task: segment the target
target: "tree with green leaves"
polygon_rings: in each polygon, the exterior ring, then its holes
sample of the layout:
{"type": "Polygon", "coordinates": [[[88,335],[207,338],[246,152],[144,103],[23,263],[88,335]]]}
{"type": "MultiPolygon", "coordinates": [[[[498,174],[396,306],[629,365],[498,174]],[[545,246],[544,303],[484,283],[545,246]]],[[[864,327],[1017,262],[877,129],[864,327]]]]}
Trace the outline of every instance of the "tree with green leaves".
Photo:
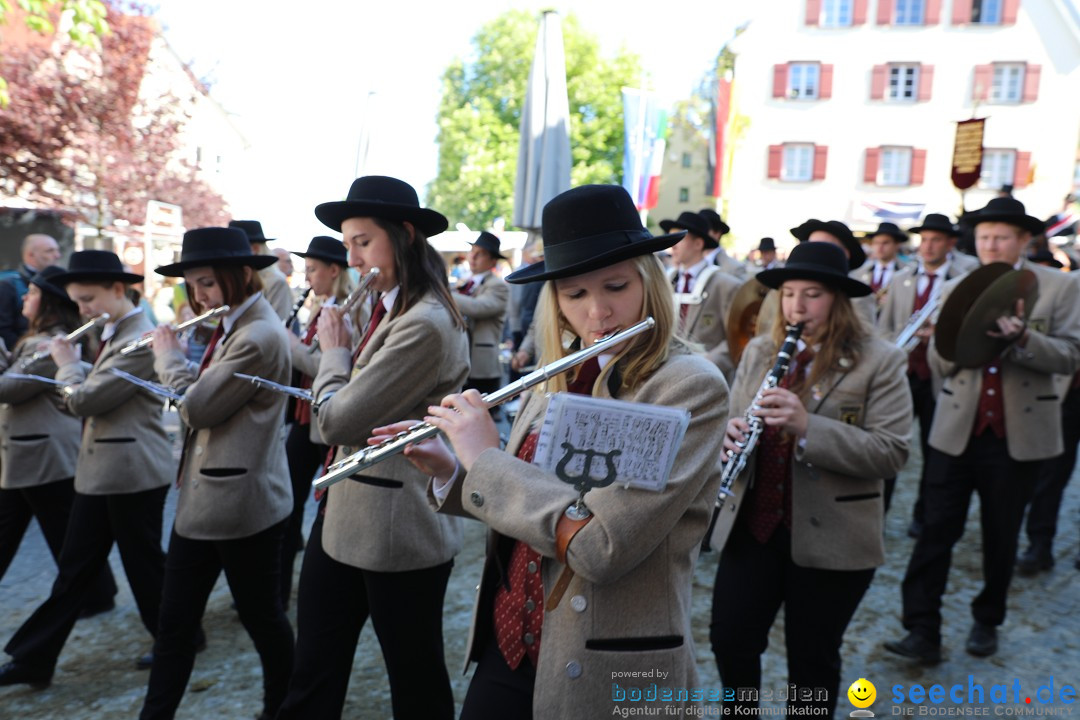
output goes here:
{"type": "MultiPolygon", "coordinates": [[[[472,40],[473,55],[467,60],[454,59],[443,74],[443,93],[438,116],[439,172],[427,189],[427,203],[449,217],[452,223],[463,222],[474,228],[490,227],[496,218],[512,218],[520,123],[538,26],[539,16],[527,11],[509,11],[482,26],[472,40]]],[[[621,87],[638,85],[641,80],[640,59],[624,49],[611,58],[602,57],[597,39],[582,28],[574,15],[568,15],[562,20],[570,113],[571,184],[621,183],[624,136],[621,87]]]]}

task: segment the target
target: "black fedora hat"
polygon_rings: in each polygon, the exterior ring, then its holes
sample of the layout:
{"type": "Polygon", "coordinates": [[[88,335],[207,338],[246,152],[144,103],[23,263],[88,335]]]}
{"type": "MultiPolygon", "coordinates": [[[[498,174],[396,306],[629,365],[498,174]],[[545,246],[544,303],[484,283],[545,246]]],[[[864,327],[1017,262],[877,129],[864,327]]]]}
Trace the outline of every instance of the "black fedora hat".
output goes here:
{"type": "Polygon", "coordinates": [[[265,237],[260,221],[254,220],[233,220],[229,222],[228,227],[242,230],[247,236],[250,243],[266,243],[274,239],[265,237]]]}
{"type": "Polygon", "coordinates": [[[1044,231],[1045,227],[1041,220],[1027,214],[1023,203],[1011,197],[998,197],[990,200],[985,207],[976,212],[971,219],[973,227],[984,222],[1000,222],[1013,225],[1034,234],[1040,234],[1044,231]]]}
{"type": "Polygon", "coordinates": [[[699,213],[684,211],[674,220],[667,219],[660,221],[659,225],[666,233],[670,233],[673,229],[681,229],[702,238],[705,242],[705,248],[718,248],[718,241],[709,235],[710,227],[708,221],[699,213]]]}
{"type": "Polygon", "coordinates": [[[901,244],[907,242],[908,238],[908,234],[899,228],[896,224],[889,222],[881,222],[876,230],[867,232],[862,235],[865,239],[869,240],[878,235],[887,235],[894,239],[897,243],[901,244]]]}
{"type": "Polygon", "coordinates": [[[655,237],[642,225],[639,213],[629,194],[623,187],[614,185],[584,185],[561,193],[544,206],[542,218],[542,234],[545,252],[544,259],[508,275],[505,279],[513,284],[575,276],[638,256],[653,253],[670,247],[684,237],[684,231],[655,237]]]}
{"type": "Polygon", "coordinates": [[[784,267],[780,268],[765,270],[755,276],[758,281],[770,288],[777,289],[787,280],[800,279],[817,281],[837,289],[850,297],[862,297],[871,294],[872,290],[869,286],[849,276],[847,259],[840,248],[830,243],[822,242],[804,242],[793,248],[784,267]]]}
{"type": "Polygon", "coordinates": [[[105,281],[118,281],[127,284],[141,283],[145,276],[128,272],[124,268],[118,256],[111,251],[97,250],[84,250],[72,254],[69,261],[67,272],[53,276],[49,281],[60,286],[65,286],[69,283],[88,281],[92,282],[105,281]]]}
{"type": "Polygon", "coordinates": [[[1028,255],[1027,258],[1031,262],[1059,269],[1064,267],[1063,263],[1056,259],[1052,253],[1048,248],[1041,248],[1034,253],[1028,255]]]}
{"type": "Polygon", "coordinates": [[[344,244],[340,241],[328,236],[314,236],[310,242],[306,252],[299,252],[293,251],[292,254],[302,258],[313,258],[326,262],[348,266],[348,255],[344,244]]]}
{"type": "Polygon", "coordinates": [[[807,228],[813,224],[817,224],[822,222],[815,218],[812,218],[789,230],[790,234],[792,235],[801,242],[807,242],[810,232],[807,228]]]}
{"type": "Polygon", "coordinates": [[[41,290],[63,299],[65,301],[72,302],[62,285],[55,283],[54,280],[58,277],[64,275],[67,271],[58,266],[50,265],[38,272],[30,279],[30,283],[35,285],[41,290]]]}
{"type": "Polygon", "coordinates": [[[477,246],[485,250],[497,259],[507,259],[500,252],[501,241],[498,237],[491,233],[486,231],[482,231],[477,239],[469,245],[477,246]]]}
{"type": "Polygon", "coordinates": [[[758,251],[761,252],[776,252],[776,247],[774,239],[770,237],[763,237],[759,242],[758,251]]]}
{"type": "Polygon", "coordinates": [[[413,187],[399,179],[383,176],[365,176],[354,180],[344,201],[322,203],[315,208],[315,216],[328,227],[340,233],[343,220],[356,217],[374,217],[399,222],[409,222],[430,238],[444,231],[448,226],[448,219],[434,210],[420,207],[418,197],[413,187]]]}
{"type": "Polygon", "coordinates": [[[243,231],[237,228],[208,227],[190,230],[184,234],[183,238],[180,261],[155,268],[156,273],[169,277],[182,277],[185,270],[200,267],[223,266],[249,266],[257,270],[266,268],[278,261],[277,256],[253,254],[247,237],[243,231]]]}
{"type": "Polygon", "coordinates": [[[730,232],[730,227],[724,222],[719,213],[714,210],[709,208],[701,209],[698,214],[702,216],[708,224],[711,230],[715,231],[721,236],[730,232]]]}
{"type": "Polygon", "coordinates": [[[955,237],[959,237],[960,233],[956,226],[952,223],[945,214],[931,213],[924,218],[922,225],[910,228],[910,232],[915,233],[920,233],[927,230],[941,232],[955,237]]]}
{"type": "Polygon", "coordinates": [[[860,243],[855,238],[851,230],[845,223],[836,220],[822,221],[815,219],[810,219],[791,231],[801,242],[807,242],[812,234],[817,231],[822,231],[831,235],[839,241],[847,251],[849,258],[849,271],[860,267],[866,262],[867,256],[860,243]],[[798,230],[802,235],[796,234],[798,230]]]}

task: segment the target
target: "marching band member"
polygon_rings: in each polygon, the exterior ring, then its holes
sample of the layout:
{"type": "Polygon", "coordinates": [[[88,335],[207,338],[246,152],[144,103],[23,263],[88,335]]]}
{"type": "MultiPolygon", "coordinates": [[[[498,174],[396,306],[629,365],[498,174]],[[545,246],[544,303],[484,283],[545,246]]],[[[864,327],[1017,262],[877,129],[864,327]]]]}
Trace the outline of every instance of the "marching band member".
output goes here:
{"type": "Polygon", "coordinates": [[[264,297],[283,321],[288,319],[293,303],[293,296],[286,277],[276,266],[276,260],[277,256],[270,253],[267,244],[271,239],[266,238],[260,222],[256,220],[231,220],[227,227],[239,229],[245,233],[249,241],[252,253],[259,256],[275,257],[275,262],[261,269],[259,273],[262,284],[262,292],[264,297]]]}
{"type": "MultiPolygon", "coordinates": [[[[546,282],[538,310],[546,364],[568,354],[562,335],[571,332],[583,346],[652,315],[657,326],[650,332],[578,367],[571,382],[562,374],[549,380],[546,388],[688,409],[692,417],[665,488],[657,493],[614,486],[593,490],[586,499],[593,518],[574,535],[556,529],[577,494],[573,487],[530,463],[547,402],[542,391],[527,396],[514,424],[506,451],[500,451],[498,433],[476,391],[446,397],[426,418],[448,436],[457,459],[440,439],[412,446],[405,454],[433,477],[431,490],[442,511],[475,517],[490,526],[488,550],[467,656],[478,663],[462,711],[463,720],[592,717],[612,714],[613,672],[664,668],[671,688],[697,685],[690,619],[691,576],[719,478],[715,439],[727,414],[727,386],[717,368],[675,339],[675,319],[670,286],[654,253],[678,242],[682,233],[653,237],[643,228],[631,197],[622,187],[591,185],[570,190],[549,201],[542,215],[545,260],[508,276],[508,282],[546,282]],[[558,577],[570,580],[563,594],[554,589],[558,577]]],[[[408,422],[375,429],[380,435],[401,430],[408,422]]],[[[659,702],[674,709],[686,702],[659,702]]]]}
{"type": "Polygon", "coordinates": [[[468,323],[470,346],[470,371],[465,387],[478,389],[481,393],[490,393],[501,386],[502,370],[499,354],[509,295],[509,289],[505,281],[493,272],[499,260],[505,258],[500,252],[500,239],[493,234],[485,231],[472,244],[468,255],[471,277],[458,288],[453,296],[459,310],[468,323]]]}
{"type": "MultiPolygon", "coordinates": [[[[401,457],[329,488],[307,545],[299,583],[297,660],[279,718],[337,718],[341,715],[358,638],[370,616],[387,668],[395,718],[452,718],[453,699],[443,653],[442,623],[443,599],[455,556],[463,544],[460,520],[434,514],[426,504],[424,476],[401,457]]],[[[317,328],[323,353],[314,385],[317,400],[324,400],[316,421],[325,443],[360,446],[378,424],[423,412],[427,406],[460,389],[468,373],[468,344],[462,319],[451,296],[442,259],[426,239],[447,229],[447,219],[433,210],[420,207],[414,188],[396,178],[369,176],[355,180],[345,201],[320,204],[314,212],[325,225],[343,234],[351,265],[362,272],[380,269],[372,287],[382,293],[355,353],[339,313],[329,308],[321,314],[317,328]]]]}
{"type": "Polygon", "coordinates": [[[88,250],[72,254],[67,272],[53,277],[51,283],[64,287],[84,316],[95,317],[107,312],[112,319],[105,324],[98,356],[89,372],[82,366],[76,348],[62,337],[53,338],[50,349],[57,368],[56,379],[67,384],[63,398],[69,412],[84,419],[82,437],[75,475],[75,494],[59,565],[59,574],[49,597],[12,637],[5,649],[15,660],[0,669],[0,684],[50,684],[57,660],[90,589],[106,565],[112,544],[116,543],[144,626],[152,635],[157,633],[164,564],[161,542],[162,515],[167,488],[175,472],[171,445],[162,423],[162,403],[109,371],[114,367],[146,379],[153,377],[152,358],[146,351],[122,355],[120,349],[153,329],[147,317],[127,296],[128,285],[143,281],[143,276],[125,272],[119,258],[112,251],[88,250]]]}
{"type": "MultiPolygon", "coordinates": [[[[74,495],[75,466],[80,444],[81,422],[57,404],[53,386],[0,375],[0,557],[0,580],[4,575],[14,557],[31,519],[36,517],[52,556],[59,561],[74,495]]],[[[62,287],[54,284],[51,280],[67,271],[55,266],[47,266],[30,278],[27,291],[22,301],[22,314],[28,322],[28,330],[16,345],[10,363],[12,371],[53,378],[57,368],[50,355],[33,362],[33,355],[56,334],[69,334],[81,325],[77,304],[71,301],[62,287]]],[[[107,564],[89,593],[80,617],[112,609],[117,588],[107,564]]]]}
{"type": "MultiPolygon", "coordinates": [[[[1001,196],[973,215],[976,250],[981,263],[1001,262],[1033,272],[1038,282],[1038,301],[1029,309],[1019,300],[1013,314],[997,318],[997,328],[987,334],[1012,343],[1002,355],[982,368],[961,368],[943,359],[932,342],[929,353],[930,364],[945,380],[940,390],[931,431],[924,505],[924,526],[913,551],[902,586],[904,639],[884,643],[887,650],[931,665],[941,660],[941,601],[948,578],[953,545],[962,537],[972,492],[979,493],[982,534],[984,587],[970,605],[974,621],[965,646],[968,653],[982,658],[997,651],[997,627],[1005,621],[1007,593],[1013,571],[1024,510],[1034,488],[1041,461],[1063,453],[1060,398],[1053,375],[1072,375],[1080,366],[1080,288],[1075,277],[1025,261],[1023,254],[1031,235],[1044,229],[1040,220],[1027,214],[1021,201],[1001,196]]],[[[946,299],[955,283],[944,290],[946,299]]]]}
{"type": "Polygon", "coordinates": [[[201,313],[223,305],[230,306],[210,341],[199,368],[188,364],[173,329],[162,325],[152,333],[155,368],[163,383],[185,393],[177,409],[188,430],[177,480],[181,489],[167,555],[160,618],[147,692],[140,718],[172,718],[182,698],[193,667],[202,615],[216,580],[224,569],[239,617],[261,657],[264,690],[262,718],[272,718],[283,698],[293,659],[293,635],[280,598],[280,556],[283,533],[293,505],[281,435],[285,398],[233,376],[238,371],[288,384],[291,369],[287,333],[275,311],[262,295],[258,270],[276,263],[275,256],[253,255],[243,232],[230,228],[200,228],[185,233],[179,262],[156,268],[156,272],[167,277],[185,277],[194,311],[201,313]]]}
{"type": "MultiPolygon", "coordinates": [[[[906,461],[912,416],[903,353],[877,337],[858,318],[850,298],[870,296],[870,287],[848,276],[847,259],[832,243],[808,242],[795,246],[784,268],[759,272],[757,280],[780,292],[780,305],[771,336],[753,338],[744,351],[732,390],[732,412],[748,408],[764,421],[751,483],[719,561],[714,589],[710,639],[725,688],[759,688],[761,679],[760,658],[778,610],[783,604],[789,682],[801,688],[827,688],[828,699],[807,701],[833,714],[840,685],[842,637],[878,566],[884,562],[882,479],[894,475],[906,461]],[[804,323],[798,352],[780,386],[765,390],[755,409],[751,404],[785,337],[785,324],[804,323]]],[[[734,453],[750,427],[743,415],[733,415],[727,426],[724,449],[734,453]]],[[[758,703],[739,696],[737,706],[754,708],[758,703]]]]}
{"type": "Polygon", "coordinates": [[[864,238],[871,246],[872,257],[852,273],[853,277],[870,286],[880,305],[887,295],[886,291],[896,273],[907,266],[899,257],[899,248],[908,241],[908,235],[892,222],[881,222],[876,230],[866,233],[864,238]]]}
{"type": "Polygon", "coordinates": [[[745,279],[748,275],[748,268],[746,264],[728,255],[720,243],[723,235],[729,232],[730,228],[717,212],[709,207],[699,211],[698,215],[705,220],[708,226],[708,238],[715,244],[710,244],[706,253],[707,261],[712,265],[718,266],[723,271],[740,279],[745,279]]]}
{"type": "MultiPolygon", "coordinates": [[[[292,366],[301,376],[301,387],[310,388],[319,366],[321,351],[315,341],[318,318],[323,308],[339,305],[345,300],[352,288],[346,249],[341,241],[325,236],[317,236],[311,240],[306,252],[292,253],[304,259],[304,274],[309,287],[319,306],[311,316],[306,333],[302,339],[290,333],[292,366]]],[[[288,607],[291,595],[294,561],[302,543],[302,527],[305,503],[311,492],[312,479],[329,452],[329,447],[323,443],[316,423],[312,423],[311,403],[296,401],[295,414],[285,444],[293,495],[293,509],[282,546],[281,583],[283,606],[288,607]]]]}

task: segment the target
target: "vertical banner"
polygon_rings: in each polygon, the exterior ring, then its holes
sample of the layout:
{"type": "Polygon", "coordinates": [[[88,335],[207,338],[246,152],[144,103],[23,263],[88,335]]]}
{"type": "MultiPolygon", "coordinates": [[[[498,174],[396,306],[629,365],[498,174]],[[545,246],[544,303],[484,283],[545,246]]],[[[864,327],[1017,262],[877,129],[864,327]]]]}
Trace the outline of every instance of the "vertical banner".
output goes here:
{"type": "Polygon", "coordinates": [[[722,197],[724,168],[724,158],[727,151],[725,137],[730,112],[731,82],[726,79],[719,79],[716,98],[712,104],[711,120],[712,130],[709,148],[709,164],[710,176],[707,180],[707,196],[718,198],[722,197]]]}
{"type": "Polygon", "coordinates": [[[985,118],[957,122],[952,163],[951,178],[955,187],[962,191],[971,188],[978,182],[981,175],[983,151],[983,141],[985,125],[985,118]]]}
{"type": "Polygon", "coordinates": [[[639,210],[647,210],[657,206],[660,176],[666,144],[667,130],[667,111],[660,108],[655,96],[647,92],[632,88],[623,88],[625,144],[623,166],[623,186],[631,196],[639,210]]]}

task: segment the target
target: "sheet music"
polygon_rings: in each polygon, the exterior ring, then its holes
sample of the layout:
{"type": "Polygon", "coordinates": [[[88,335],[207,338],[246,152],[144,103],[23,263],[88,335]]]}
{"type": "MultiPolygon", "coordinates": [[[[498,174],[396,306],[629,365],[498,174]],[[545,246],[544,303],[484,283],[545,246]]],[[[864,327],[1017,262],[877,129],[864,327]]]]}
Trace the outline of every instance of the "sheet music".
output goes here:
{"type": "Polygon", "coordinates": [[[556,472],[556,466],[564,460],[564,473],[578,477],[585,472],[586,458],[591,458],[589,473],[591,477],[602,476],[611,463],[615,471],[615,483],[628,487],[657,491],[663,491],[690,419],[690,413],[683,409],[558,392],[551,397],[539,435],[534,464],[550,472],[556,472]]]}

